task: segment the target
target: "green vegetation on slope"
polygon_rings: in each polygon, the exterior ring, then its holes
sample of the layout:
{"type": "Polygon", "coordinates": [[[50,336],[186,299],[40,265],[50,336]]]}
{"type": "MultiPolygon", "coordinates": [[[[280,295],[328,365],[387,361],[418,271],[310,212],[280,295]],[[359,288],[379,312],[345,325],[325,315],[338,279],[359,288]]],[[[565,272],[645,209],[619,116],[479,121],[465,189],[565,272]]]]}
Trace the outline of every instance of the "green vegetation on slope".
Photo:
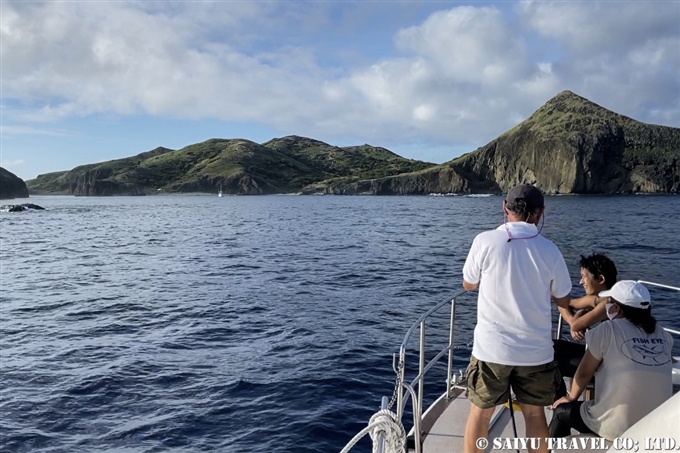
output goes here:
{"type": "Polygon", "coordinates": [[[39,175],[36,179],[26,181],[28,188],[31,193],[69,194],[69,190],[71,183],[67,175],[69,171],[61,171],[57,172],[53,172],[39,175]]]}
{"type": "Polygon", "coordinates": [[[303,137],[291,136],[272,140],[261,145],[244,139],[212,139],[174,151],[162,148],[132,157],[78,167],[70,171],[42,175],[28,182],[33,191],[45,193],[72,193],[78,195],[137,194],[163,192],[214,192],[221,184],[227,193],[284,193],[300,191],[304,186],[333,178],[375,178],[423,169],[434,165],[423,162],[405,159],[385,149],[366,145],[341,148],[303,137]]]}
{"type": "MultiPolygon", "coordinates": [[[[346,182],[364,179],[373,179],[416,171],[434,166],[434,164],[410,159],[406,159],[384,148],[367,145],[340,147],[334,146],[312,139],[295,136],[290,136],[271,140],[263,144],[263,146],[278,150],[313,168],[318,168],[326,175],[325,182],[346,182]]],[[[321,179],[309,180],[308,184],[321,181],[321,179]]]]}

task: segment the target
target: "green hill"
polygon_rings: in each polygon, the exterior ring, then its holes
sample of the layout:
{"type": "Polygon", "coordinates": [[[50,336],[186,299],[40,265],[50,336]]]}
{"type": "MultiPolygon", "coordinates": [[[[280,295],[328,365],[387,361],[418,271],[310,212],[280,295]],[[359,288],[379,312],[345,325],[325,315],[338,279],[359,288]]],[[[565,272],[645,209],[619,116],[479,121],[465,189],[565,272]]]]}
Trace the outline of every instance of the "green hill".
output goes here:
{"type": "Polygon", "coordinates": [[[269,194],[299,192],[307,185],[325,181],[352,180],[381,177],[431,167],[433,164],[403,158],[385,149],[368,145],[345,147],[338,147],[304,137],[290,136],[271,140],[261,145],[244,139],[213,139],[176,150],[160,148],[128,158],[77,167],[69,171],[45,174],[26,182],[32,193],[57,193],[79,195],[139,195],[163,192],[194,192],[215,193],[221,187],[225,194],[269,194]]]}

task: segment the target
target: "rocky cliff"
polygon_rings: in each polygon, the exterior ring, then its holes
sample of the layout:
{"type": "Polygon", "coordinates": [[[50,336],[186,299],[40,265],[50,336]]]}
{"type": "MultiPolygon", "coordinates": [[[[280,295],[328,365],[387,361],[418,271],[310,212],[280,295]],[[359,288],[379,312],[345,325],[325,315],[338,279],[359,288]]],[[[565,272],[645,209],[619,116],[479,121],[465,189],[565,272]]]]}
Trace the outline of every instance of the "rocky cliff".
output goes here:
{"type": "Polygon", "coordinates": [[[19,177],[0,166],[0,199],[27,198],[30,196],[25,182],[19,177]]]}
{"type": "Polygon", "coordinates": [[[301,193],[305,194],[352,195],[426,195],[432,193],[471,193],[475,191],[469,188],[469,182],[464,178],[453,168],[449,166],[435,166],[428,169],[413,173],[409,173],[396,176],[375,179],[354,181],[327,181],[306,186],[301,193]]]}
{"type": "Polygon", "coordinates": [[[680,193],[680,128],[667,127],[645,124],[612,112],[569,91],[564,91],[555,96],[523,122],[477,150],[452,161],[423,171],[373,180],[322,184],[306,187],[306,193],[371,194],[483,193],[504,193],[518,183],[533,183],[547,193],[605,194],[642,192],[651,193],[680,193]]]}
{"type": "Polygon", "coordinates": [[[612,112],[566,90],[553,98],[522,123],[456,163],[461,173],[492,181],[504,192],[521,181],[536,184],[548,193],[626,193],[630,192],[675,193],[680,192],[680,129],[646,124],[612,112]]]}

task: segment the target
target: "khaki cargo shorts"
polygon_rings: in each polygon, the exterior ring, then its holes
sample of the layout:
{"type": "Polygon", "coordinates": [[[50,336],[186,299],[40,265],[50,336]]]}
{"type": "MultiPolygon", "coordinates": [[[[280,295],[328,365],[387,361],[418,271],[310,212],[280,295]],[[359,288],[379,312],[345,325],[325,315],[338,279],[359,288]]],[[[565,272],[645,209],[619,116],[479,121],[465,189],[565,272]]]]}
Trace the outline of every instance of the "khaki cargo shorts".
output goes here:
{"type": "Polygon", "coordinates": [[[547,406],[553,403],[558,385],[561,378],[555,361],[535,366],[518,366],[504,365],[479,361],[472,355],[467,371],[467,389],[466,396],[476,406],[483,409],[494,407],[508,401],[510,385],[515,395],[518,403],[539,406],[547,406]]]}

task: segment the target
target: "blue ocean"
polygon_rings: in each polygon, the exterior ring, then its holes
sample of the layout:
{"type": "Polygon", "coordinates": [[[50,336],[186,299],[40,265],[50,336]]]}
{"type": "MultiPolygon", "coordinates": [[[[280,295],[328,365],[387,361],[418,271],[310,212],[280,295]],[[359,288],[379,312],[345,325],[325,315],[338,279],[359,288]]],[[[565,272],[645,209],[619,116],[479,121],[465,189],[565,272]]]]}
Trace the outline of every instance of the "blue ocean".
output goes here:
{"type": "MultiPolygon", "coordinates": [[[[391,360],[408,328],[420,314],[461,289],[461,268],[474,235],[502,224],[502,197],[431,196],[411,197],[257,196],[170,195],[110,198],[34,197],[27,201],[46,207],[46,211],[0,212],[1,275],[0,316],[0,452],[104,452],[139,453],[164,452],[337,452],[362,428],[395,386],[391,360]]],[[[616,262],[621,278],[649,280],[680,286],[680,196],[548,196],[543,234],[561,247],[574,282],[573,296],[584,295],[579,282],[578,256],[602,250],[616,262]]],[[[475,298],[467,298],[458,309],[457,368],[464,368],[475,319],[475,298]]],[[[653,289],[654,314],[665,326],[678,328],[678,295],[653,289]]],[[[431,334],[445,338],[446,310],[440,323],[433,323],[431,334]]],[[[435,378],[430,398],[443,391],[443,379],[435,378]]],[[[366,438],[353,451],[371,451],[366,438]]]]}

